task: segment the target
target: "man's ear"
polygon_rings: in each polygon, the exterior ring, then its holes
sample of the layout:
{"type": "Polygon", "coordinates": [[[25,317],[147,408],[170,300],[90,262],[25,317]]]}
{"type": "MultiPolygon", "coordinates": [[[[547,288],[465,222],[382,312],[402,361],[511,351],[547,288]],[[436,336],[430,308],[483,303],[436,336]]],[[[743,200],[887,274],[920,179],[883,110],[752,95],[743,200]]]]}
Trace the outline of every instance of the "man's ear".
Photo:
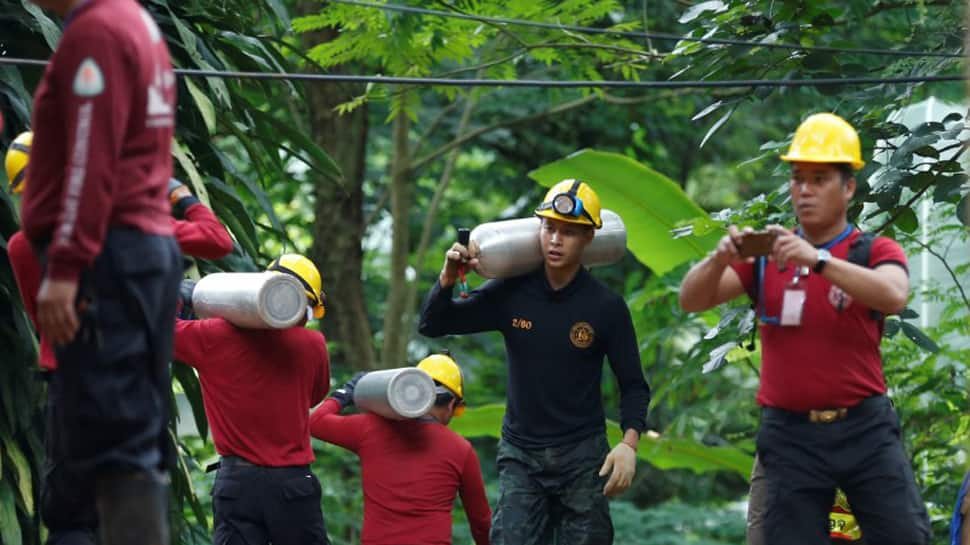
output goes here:
{"type": "Polygon", "coordinates": [[[845,191],[847,195],[848,200],[851,200],[854,196],[855,192],[857,188],[857,182],[855,176],[852,176],[846,181],[845,186],[845,191]]]}

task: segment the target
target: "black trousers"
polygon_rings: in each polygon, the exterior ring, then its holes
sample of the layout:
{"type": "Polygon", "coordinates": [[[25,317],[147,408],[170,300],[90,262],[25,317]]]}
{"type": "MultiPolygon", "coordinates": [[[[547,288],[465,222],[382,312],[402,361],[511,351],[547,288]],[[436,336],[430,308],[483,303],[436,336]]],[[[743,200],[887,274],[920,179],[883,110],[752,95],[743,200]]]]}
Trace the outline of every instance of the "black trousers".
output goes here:
{"type": "Polygon", "coordinates": [[[223,458],[213,486],[214,532],[213,545],[330,545],[321,508],[321,487],[318,480],[307,466],[269,467],[254,465],[240,458],[228,456],[223,458]]]}
{"type": "Polygon", "coordinates": [[[170,384],[167,367],[172,355],[175,307],[181,275],[181,255],[174,237],[147,235],[136,230],[110,228],[101,253],[80,278],[78,298],[86,310],[78,314],[82,325],[75,339],[68,345],[55,347],[58,367],[49,380],[46,444],[47,457],[41,500],[41,516],[51,532],[49,543],[84,543],[98,522],[95,509],[96,487],[99,476],[120,472],[155,472],[166,469],[168,456],[167,426],[170,384]]]}
{"type": "Polygon", "coordinates": [[[927,513],[916,485],[910,462],[903,448],[898,418],[887,397],[876,395],[849,409],[847,419],[830,423],[811,423],[805,415],[771,408],[764,408],[757,443],[758,458],[765,468],[765,545],[827,545],[829,541],[829,514],[837,486],[845,492],[866,542],[883,545],[927,545],[931,535],[927,513]]]}
{"type": "Polygon", "coordinates": [[[522,449],[504,440],[500,442],[497,459],[500,484],[500,496],[493,515],[490,539],[492,545],[609,545],[613,543],[614,530],[610,516],[608,500],[602,491],[607,478],[597,475],[609,449],[605,436],[598,434],[572,444],[542,449],[522,449]]]}

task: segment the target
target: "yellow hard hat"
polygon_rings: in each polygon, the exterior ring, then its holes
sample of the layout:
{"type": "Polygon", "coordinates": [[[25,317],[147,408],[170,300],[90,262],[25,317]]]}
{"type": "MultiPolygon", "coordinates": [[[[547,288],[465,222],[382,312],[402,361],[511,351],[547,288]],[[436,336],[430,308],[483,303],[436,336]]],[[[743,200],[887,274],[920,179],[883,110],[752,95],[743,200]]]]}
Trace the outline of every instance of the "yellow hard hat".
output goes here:
{"type": "Polygon", "coordinates": [[[439,386],[456,397],[458,401],[454,411],[454,417],[459,416],[464,413],[464,398],[463,375],[460,368],[453,358],[446,354],[433,354],[425,358],[418,363],[417,368],[427,372],[439,386]]]}
{"type": "Polygon", "coordinates": [[[22,192],[26,183],[26,168],[28,164],[33,135],[31,131],[26,131],[18,135],[11,144],[8,149],[5,156],[5,168],[7,177],[9,181],[9,188],[11,193],[18,194],[22,192]]]}
{"type": "Polygon", "coordinates": [[[593,226],[598,229],[602,226],[600,200],[591,187],[585,182],[573,179],[566,179],[557,183],[548,190],[542,203],[534,210],[537,216],[560,220],[566,222],[593,226]]]}
{"type": "Polygon", "coordinates": [[[322,278],[316,266],[307,258],[298,254],[284,254],[273,261],[266,270],[290,274],[300,280],[304,287],[312,309],[314,318],[321,319],[325,314],[326,297],[322,289],[322,278]]]}
{"type": "Polygon", "coordinates": [[[861,169],[865,164],[861,157],[861,147],[859,137],[855,129],[841,117],[830,113],[819,113],[810,116],[802,122],[796,131],[787,154],[780,157],[783,161],[792,162],[831,163],[842,163],[849,164],[855,170],[861,169]]]}

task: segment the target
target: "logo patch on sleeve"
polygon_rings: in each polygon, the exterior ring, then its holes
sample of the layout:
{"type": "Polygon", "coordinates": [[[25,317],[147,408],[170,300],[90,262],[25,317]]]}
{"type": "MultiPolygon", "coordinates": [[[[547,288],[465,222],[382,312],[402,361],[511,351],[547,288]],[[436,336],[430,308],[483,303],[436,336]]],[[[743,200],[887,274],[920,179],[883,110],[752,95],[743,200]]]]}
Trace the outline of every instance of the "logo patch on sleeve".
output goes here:
{"type": "Polygon", "coordinates": [[[575,347],[583,349],[590,347],[593,343],[595,336],[593,327],[588,322],[577,322],[571,327],[570,334],[570,340],[575,347]]]}
{"type": "Polygon", "coordinates": [[[75,95],[83,97],[93,97],[101,94],[104,90],[104,78],[101,69],[92,57],[88,57],[81,62],[74,78],[73,85],[73,91],[75,95]]]}

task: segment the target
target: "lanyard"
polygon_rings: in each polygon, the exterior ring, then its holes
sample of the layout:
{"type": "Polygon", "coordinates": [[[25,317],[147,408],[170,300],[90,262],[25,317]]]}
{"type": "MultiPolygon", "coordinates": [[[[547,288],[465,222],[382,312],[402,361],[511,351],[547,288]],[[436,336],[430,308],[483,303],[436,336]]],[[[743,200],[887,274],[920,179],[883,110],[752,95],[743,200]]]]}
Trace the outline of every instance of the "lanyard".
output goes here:
{"type": "MultiPolygon", "coordinates": [[[[765,324],[776,325],[780,323],[779,317],[770,317],[766,315],[765,288],[765,268],[766,258],[762,256],[757,258],[757,273],[759,281],[758,307],[760,307],[760,321],[765,324]]],[[[848,224],[845,229],[837,237],[826,243],[816,247],[820,249],[828,250],[843,241],[851,235],[854,230],[854,224],[848,224]]],[[[800,229],[795,233],[804,238],[800,229]]],[[[795,266],[793,274],[798,274],[798,268],[795,266]]]]}

